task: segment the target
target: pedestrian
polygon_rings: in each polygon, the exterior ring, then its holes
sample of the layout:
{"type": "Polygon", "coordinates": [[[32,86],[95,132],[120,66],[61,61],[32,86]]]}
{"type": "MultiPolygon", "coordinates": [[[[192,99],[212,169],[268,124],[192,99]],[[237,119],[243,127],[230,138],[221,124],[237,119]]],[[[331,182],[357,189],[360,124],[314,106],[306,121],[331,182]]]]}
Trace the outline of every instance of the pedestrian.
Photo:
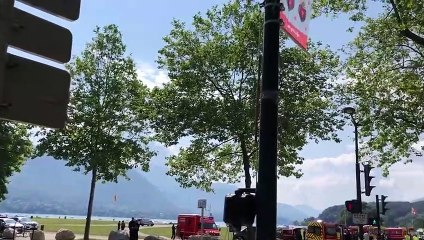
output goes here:
{"type": "Polygon", "coordinates": [[[346,240],[351,240],[351,235],[349,231],[350,230],[345,230],[345,237],[344,235],[345,239],[346,240]]]}
{"type": "Polygon", "coordinates": [[[121,221],[118,221],[118,232],[121,228],[121,221]]]}
{"type": "Polygon", "coordinates": [[[171,239],[174,240],[176,236],[175,237],[176,233],[175,235],[176,231],[176,228],[174,224],[172,224],[172,229],[171,227],[172,231],[171,239]]]}
{"type": "Polygon", "coordinates": [[[125,228],[126,226],[125,223],[124,219],[121,223],[121,230],[123,231],[125,228]]]}
{"type": "Polygon", "coordinates": [[[136,220],[135,222],[134,216],[129,223],[128,228],[129,226],[130,236],[130,240],[138,240],[138,236],[139,226],[137,222],[136,220]]]}
{"type": "Polygon", "coordinates": [[[0,221],[0,234],[1,236],[6,228],[6,225],[4,221],[0,221]]]}

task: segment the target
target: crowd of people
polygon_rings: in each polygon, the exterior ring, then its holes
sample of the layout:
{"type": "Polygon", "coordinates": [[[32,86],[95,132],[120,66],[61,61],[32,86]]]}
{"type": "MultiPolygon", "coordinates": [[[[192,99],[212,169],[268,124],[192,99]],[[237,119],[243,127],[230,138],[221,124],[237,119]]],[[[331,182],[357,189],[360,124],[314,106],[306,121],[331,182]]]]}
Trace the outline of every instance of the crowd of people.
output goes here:
{"type": "MultiPolygon", "coordinates": [[[[138,240],[138,235],[139,229],[141,224],[140,221],[136,221],[134,217],[129,221],[128,226],[129,230],[130,240],[138,240]]],[[[125,221],[119,221],[118,224],[118,231],[122,231],[125,230],[126,226],[126,225],[125,221]]]]}
{"type": "MultiPolygon", "coordinates": [[[[130,238],[128,239],[130,240],[138,240],[138,234],[141,224],[141,222],[140,221],[136,221],[134,217],[129,221],[128,225],[130,238]]],[[[122,221],[118,221],[118,231],[124,231],[126,227],[126,224],[124,220],[122,221]]],[[[175,239],[176,235],[176,226],[173,224],[171,228],[171,235],[172,233],[171,239],[175,239]]]]}

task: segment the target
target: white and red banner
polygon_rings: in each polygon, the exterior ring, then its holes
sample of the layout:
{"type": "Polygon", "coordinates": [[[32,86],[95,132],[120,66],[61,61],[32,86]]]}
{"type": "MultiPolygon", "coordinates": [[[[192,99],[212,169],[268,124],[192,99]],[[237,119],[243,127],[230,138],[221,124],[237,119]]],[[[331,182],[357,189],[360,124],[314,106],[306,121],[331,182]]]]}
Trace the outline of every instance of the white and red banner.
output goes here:
{"type": "Polygon", "coordinates": [[[283,23],[282,27],[289,36],[301,47],[306,50],[308,43],[308,31],[309,23],[312,12],[312,0],[281,0],[284,6],[284,11],[280,11],[280,18],[283,23]]]}
{"type": "Polygon", "coordinates": [[[413,208],[411,208],[411,214],[415,216],[416,214],[416,210],[413,208]]]}

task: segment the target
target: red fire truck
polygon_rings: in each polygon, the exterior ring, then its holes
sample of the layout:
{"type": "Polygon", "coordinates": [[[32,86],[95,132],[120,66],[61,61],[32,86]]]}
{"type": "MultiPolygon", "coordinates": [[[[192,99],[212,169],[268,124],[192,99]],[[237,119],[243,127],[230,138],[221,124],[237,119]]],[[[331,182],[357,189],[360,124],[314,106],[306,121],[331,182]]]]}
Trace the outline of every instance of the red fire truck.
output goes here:
{"type": "Polygon", "coordinates": [[[401,227],[396,227],[398,228],[386,228],[384,229],[384,233],[386,236],[388,240],[404,240],[405,238],[406,233],[407,233],[406,229],[401,227]]]}
{"type": "MultiPolygon", "coordinates": [[[[193,235],[202,235],[201,228],[201,216],[197,214],[179,214],[178,217],[178,221],[177,230],[176,234],[182,239],[187,239],[193,235]]],[[[217,226],[215,222],[213,217],[203,217],[203,222],[204,234],[217,237],[218,240],[220,235],[220,230],[217,226]]]]}
{"type": "Polygon", "coordinates": [[[306,234],[306,239],[311,240],[339,240],[341,239],[341,235],[340,228],[338,224],[330,223],[323,222],[318,220],[318,221],[309,222],[306,234]]]}

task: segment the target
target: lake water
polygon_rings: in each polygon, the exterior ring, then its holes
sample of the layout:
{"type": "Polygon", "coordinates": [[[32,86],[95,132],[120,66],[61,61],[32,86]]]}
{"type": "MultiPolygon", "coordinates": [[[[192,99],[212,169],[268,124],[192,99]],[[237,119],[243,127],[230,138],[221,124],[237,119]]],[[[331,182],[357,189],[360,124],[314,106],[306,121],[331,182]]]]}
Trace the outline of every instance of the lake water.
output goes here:
{"type": "MultiPolygon", "coordinates": [[[[66,216],[67,219],[86,219],[86,216],[74,215],[65,215],[45,214],[25,213],[1,213],[0,215],[14,216],[22,216],[31,217],[29,216],[44,218],[63,218],[66,216]]],[[[131,220],[131,218],[115,217],[110,217],[92,216],[92,220],[113,221],[123,221],[121,220],[127,221],[127,222],[131,220]]],[[[159,224],[164,224],[175,223],[178,221],[175,219],[151,219],[154,223],[159,224]]],[[[224,227],[227,225],[223,222],[216,222],[216,224],[220,227],[224,227]]]]}

